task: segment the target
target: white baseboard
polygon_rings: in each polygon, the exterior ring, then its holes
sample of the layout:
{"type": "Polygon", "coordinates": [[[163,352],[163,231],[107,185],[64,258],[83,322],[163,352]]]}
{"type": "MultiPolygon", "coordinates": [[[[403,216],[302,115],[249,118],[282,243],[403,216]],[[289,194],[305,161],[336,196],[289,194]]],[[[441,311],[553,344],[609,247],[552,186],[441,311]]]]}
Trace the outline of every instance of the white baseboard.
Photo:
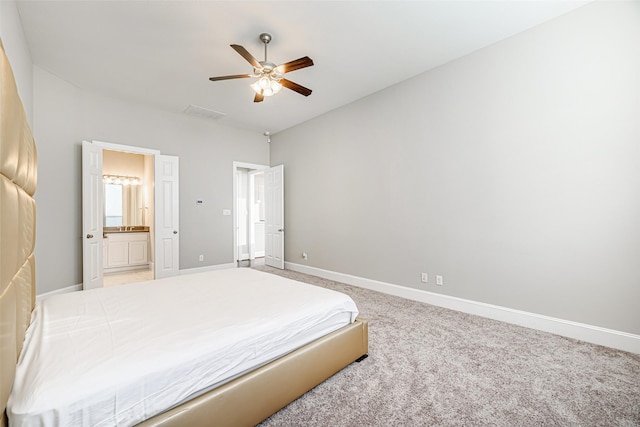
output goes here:
{"type": "Polygon", "coordinates": [[[226,264],[211,265],[209,266],[192,268],[188,269],[180,270],[179,273],[181,275],[197,273],[217,270],[233,268],[237,268],[237,263],[228,263],[226,264]]]}
{"type": "Polygon", "coordinates": [[[638,354],[640,354],[640,335],[633,334],[580,323],[485,303],[430,292],[350,275],[330,271],[289,262],[285,262],[285,268],[296,271],[384,293],[488,318],[588,342],[638,354]]]}
{"type": "Polygon", "coordinates": [[[83,289],[83,287],[82,283],[51,291],[36,295],[36,301],[39,301],[47,297],[58,294],[70,293],[71,292],[79,291],[83,289]]]}

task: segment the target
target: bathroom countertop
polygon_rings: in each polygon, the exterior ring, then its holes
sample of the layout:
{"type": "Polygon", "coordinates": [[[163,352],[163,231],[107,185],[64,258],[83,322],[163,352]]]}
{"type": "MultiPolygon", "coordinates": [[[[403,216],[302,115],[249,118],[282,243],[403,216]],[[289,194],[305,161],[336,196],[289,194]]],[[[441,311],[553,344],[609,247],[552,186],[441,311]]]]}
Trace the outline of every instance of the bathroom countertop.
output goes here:
{"type": "Polygon", "coordinates": [[[149,226],[122,226],[120,227],[103,227],[103,234],[124,233],[149,232],[149,226]]]}

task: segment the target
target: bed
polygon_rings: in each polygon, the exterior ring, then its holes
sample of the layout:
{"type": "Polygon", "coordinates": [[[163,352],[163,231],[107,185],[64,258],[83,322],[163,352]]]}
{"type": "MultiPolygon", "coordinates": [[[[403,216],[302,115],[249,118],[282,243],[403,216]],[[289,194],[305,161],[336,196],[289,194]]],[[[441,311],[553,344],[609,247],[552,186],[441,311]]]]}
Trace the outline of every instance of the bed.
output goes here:
{"type": "MultiPolygon", "coordinates": [[[[285,310],[265,287],[268,281],[287,295],[300,290],[303,302],[280,298],[284,305],[303,307],[298,313],[307,313],[307,307],[316,303],[318,288],[248,269],[212,272],[110,289],[99,289],[49,297],[35,305],[35,203],[33,199],[37,177],[37,158],[35,146],[16,88],[12,72],[2,47],[1,64],[0,221],[0,401],[3,427],[9,423],[7,412],[11,413],[16,425],[33,423],[33,419],[21,418],[29,395],[36,400],[41,394],[32,388],[49,369],[61,373],[67,368],[69,375],[57,376],[49,385],[55,398],[77,394],[88,396],[83,387],[98,382],[102,387],[94,401],[112,401],[105,411],[114,413],[102,425],[182,426],[187,425],[255,425],[348,365],[366,355],[368,350],[368,326],[365,320],[357,318],[357,310],[344,300],[336,300],[341,312],[324,312],[324,322],[310,324],[304,315],[288,322],[292,329],[275,328],[276,334],[294,338],[276,350],[270,345],[276,341],[269,326],[285,310]],[[116,371],[129,359],[137,361],[120,372],[135,387],[125,392],[134,402],[142,374],[145,389],[163,381],[159,389],[176,399],[150,398],[146,404],[122,415],[119,408],[124,407],[123,382],[107,369],[109,359],[116,360],[116,371]],[[226,363],[216,355],[214,364],[206,355],[212,342],[226,344],[221,347],[236,347],[236,342],[209,329],[211,321],[219,323],[234,336],[239,328],[249,332],[249,348],[257,350],[233,355],[226,363]],[[42,326],[67,337],[74,332],[79,340],[95,339],[91,346],[104,351],[88,356],[71,345],[56,344],[33,350],[30,345],[42,335],[42,326]],[[150,381],[143,361],[155,358],[179,361],[178,365],[161,365],[160,376],[150,381]],[[226,287],[246,297],[239,306],[225,294],[202,294],[198,292],[217,292],[226,287]],[[83,328],[76,327],[88,312],[76,312],[81,309],[102,312],[101,325],[93,316],[83,328]],[[195,371],[203,383],[186,385],[180,382],[188,371],[195,371]],[[155,317],[140,300],[155,304],[164,316],[155,317]],[[77,361],[54,369],[49,361],[77,361]],[[184,337],[178,326],[201,333],[184,337]],[[115,397],[104,398],[105,383],[107,389],[116,390],[115,397]],[[45,364],[36,368],[28,363],[40,357],[45,364]],[[227,313],[215,321],[209,317],[209,313],[227,313]],[[89,375],[91,366],[100,366],[95,378],[89,375]],[[247,353],[255,353],[252,363],[245,363],[247,353]],[[165,331],[175,326],[169,334],[157,333],[158,327],[165,331]],[[145,337],[153,337],[151,344],[140,341],[145,337]],[[86,358],[103,359],[93,365],[86,358]],[[163,408],[154,407],[155,401],[162,401],[163,408]],[[177,305],[186,306],[186,311],[175,310],[177,305]],[[266,308],[265,318],[256,313],[266,308]],[[116,345],[120,341],[128,343],[129,347],[116,345]],[[38,369],[35,380],[29,376],[38,369]],[[235,324],[229,319],[243,319],[235,324]]],[[[76,404],[56,401],[39,420],[56,420],[62,407],[76,404]]],[[[90,425],[98,423],[83,408],[81,424],[90,425]]],[[[53,333],[45,341],[51,344],[53,333]]]]}

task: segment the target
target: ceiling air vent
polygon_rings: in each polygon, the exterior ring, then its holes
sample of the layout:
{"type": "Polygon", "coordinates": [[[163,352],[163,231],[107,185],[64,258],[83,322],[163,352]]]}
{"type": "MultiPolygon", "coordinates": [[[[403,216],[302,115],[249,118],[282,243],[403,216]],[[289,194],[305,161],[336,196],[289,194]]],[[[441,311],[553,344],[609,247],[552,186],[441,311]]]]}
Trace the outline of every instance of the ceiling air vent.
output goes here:
{"type": "Polygon", "coordinates": [[[227,114],[194,105],[189,105],[184,111],[184,113],[192,116],[209,119],[215,120],[225,116],[227,114]]]}

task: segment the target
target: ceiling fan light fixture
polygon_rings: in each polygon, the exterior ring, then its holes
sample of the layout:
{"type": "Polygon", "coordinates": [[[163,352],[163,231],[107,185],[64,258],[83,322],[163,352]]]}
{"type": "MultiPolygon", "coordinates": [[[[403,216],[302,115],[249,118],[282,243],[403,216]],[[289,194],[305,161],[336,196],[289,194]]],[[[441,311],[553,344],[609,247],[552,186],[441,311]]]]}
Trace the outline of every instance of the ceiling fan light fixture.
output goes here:
{"type": "Polygon", "coordinates": [[[282,84],[275,80],[267,76],[263,76],[258,80],[252,84],[251,83],[251,88],[258,94],[265,96],[271,96],[279,92],[282,88],[282,84]]]}
{"type": "Polygon", "coordinates": [[[258,94],[262,94],[263,88],[259,85],[259,81],[257,81],[250,85],[250,87],[258,94]]]}
{"type": "Polygon", "coordinates": [[[270,87],[271,83],[269,78],[267,77],[263,77],[258,80],[258,84],[262,89],[266,89],[270,87]]]}
{"type": "Polygon", "coordinates": [[[271,80],[270,88],[273,92],[275,94],[279,92],[282,88],[282,84],[275,80],[271,80]]]}

